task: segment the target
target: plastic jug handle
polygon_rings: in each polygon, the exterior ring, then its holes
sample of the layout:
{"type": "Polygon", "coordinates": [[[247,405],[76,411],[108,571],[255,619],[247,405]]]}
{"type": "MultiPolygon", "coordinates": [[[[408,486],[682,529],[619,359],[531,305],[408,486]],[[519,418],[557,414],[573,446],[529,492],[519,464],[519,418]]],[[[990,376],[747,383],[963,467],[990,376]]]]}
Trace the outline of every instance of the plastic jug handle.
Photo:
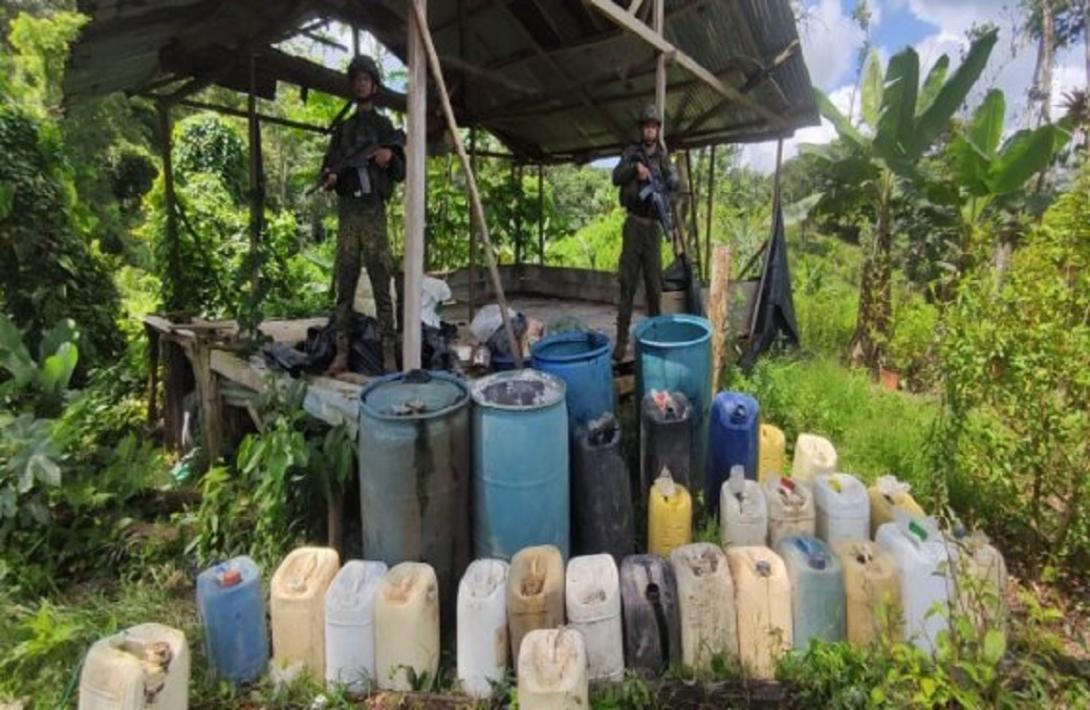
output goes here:
{"type": "Polygon", "coordinates": [[[827,562],[824,552],[816,543],[813,539],[802,537],[797,537],[794,542],[807,558],[810,565],[816,569],[824,569],[827,562]]]}

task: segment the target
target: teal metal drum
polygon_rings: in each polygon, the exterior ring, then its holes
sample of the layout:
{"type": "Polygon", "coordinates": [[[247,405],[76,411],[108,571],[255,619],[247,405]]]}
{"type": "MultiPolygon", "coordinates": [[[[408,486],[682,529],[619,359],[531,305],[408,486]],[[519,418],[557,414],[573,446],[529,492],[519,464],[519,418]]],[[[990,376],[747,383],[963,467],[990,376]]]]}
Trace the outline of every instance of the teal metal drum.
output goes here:
{"type": "Polygon", "coordinates": [[[472,383],[473,413],[473,525],[475,558],[509,558],[526,546],[549,544],[557,546],[566,559],[569,553],[569,436],[564,382],[555,376],[535,370],[526,369],[491,374],[472,383]]]}
{"type": "Polygon", "coordinates": [[[534,344],[532,351],[534,368],[554,375],[564,380],[567,387],[566,400],[570,427],[572,431],[608,413],[615,414],[613,372],[610,354],[611,345],[608,336],[594,331],[570,331],[552,335],[534,344]]]}
{"type": "Polygon", "coordinates": [[[711,401],[711,325],[706,318],[682,314],[670,314],[644,319],[634,329],[638,402],[642,402],[645,395],[654,390],[680,391],[689,400],[693,417],[692,472],[694,479],[691,483],[694,491],[702,488],[707,448],[708,414],[711,401]]]}
{"type": "Polygon", "coordinates": [[[468,563],[469,547],[470,424],[469,393],[465,382],[447,373],[415,371],[380,377],[361,391],[359,428],[359,471],[364,559],[384,561],[389,567],[404,561],[425,561],[435,569],[443,601],[456,599],[457,584],[468,563]]]}

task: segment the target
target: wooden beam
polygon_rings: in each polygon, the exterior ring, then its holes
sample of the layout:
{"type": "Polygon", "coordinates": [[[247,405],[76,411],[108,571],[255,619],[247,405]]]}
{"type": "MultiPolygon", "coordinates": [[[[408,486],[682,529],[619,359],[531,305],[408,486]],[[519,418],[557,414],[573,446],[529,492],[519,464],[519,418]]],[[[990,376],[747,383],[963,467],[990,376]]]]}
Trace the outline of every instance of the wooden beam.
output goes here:
{"type": "Polygon", "coordinates": [[[247,338],[257,339],[257,316],[259,312],[260,284],[260,253],[264,227],[265,182],[263,168],[261,134],[261,126],[257,115],[256,78],[256,57],[251,54],[249,58],[250,90],[247,96],[247,109],[249,144],[249,205],[250,209],[249,228],[250,235],[249,256],[251,263],[248,325],[251,330],[243,334],[247,338]]]}
{"type": "Polygon", "coordinates": [[[631,1],[627,10],[628,14],[634,17],[636,16],[642,4],[643,0],[631,0],[631,1]]]}
{"type": "MultiPolygon", "coordinates": [[[[666,74],[666,65],[667,55],[665,51],[660,48],[656,59],[655,90],[655,103],[660,123],[659,139],[665,146],[666,74]]],[[[654,4],[653,10],[654,24],[654,30],[657,35],[663,36],[664,30],[664,0],[653,0],[654,4]]]]}
{"type": "MultiPolygon", "coordinates": [[[[257,117],[261,122],[327,135],[331,132],[328,127],[305,123],[258,112],[257,117]]],[[[187,99],[178,101],[177,105],[194,109],[211,111],[241,118],[248,118],[248,112],[227,106],[187,99]]]]}
{"type": "Polygon", "coordinates": [[[726,98],[746,106],[779,128],[788,131],[788,126],[783,118],[719,79],[715,75],[694,59],[678,49],[660,33],[628,15],[626,11],[611,0],[585,0],[592,6],[621,27],[631,32],[661,52],[665,53],[673,62],[705,83],[726,98]]]}
{"type": "Polygon", "coordinates": [[[427,24],[424,0],[410,0],[410,5],[415,21],[415,26],[418,35],[425,47],[433,78],[438,86],[438,93],[451,137],[466,175],[466,179],[472,209],[476,213],[481,229],[481,234],[492,283],[511,353],[517,369],[521,369],[523,365],[522,352],[512,326],[504,293],[474,172],[464,148],[439,61],[427,24]]]}
{"type": "Polygon", "coordinates": [[[408,96],[406,118],[407,138],[406,151],[406,177],[404,193],[404,249],[403,270],[404,286],[402,327],[403,331],[402,361],[404,370],[408,371],[421,368],[421,326],[424,227],[425,223],[426,111],[427,58],[422,35],[426,28],[426,0],[408,0],[413,10],[408,20],[408,96]]]}

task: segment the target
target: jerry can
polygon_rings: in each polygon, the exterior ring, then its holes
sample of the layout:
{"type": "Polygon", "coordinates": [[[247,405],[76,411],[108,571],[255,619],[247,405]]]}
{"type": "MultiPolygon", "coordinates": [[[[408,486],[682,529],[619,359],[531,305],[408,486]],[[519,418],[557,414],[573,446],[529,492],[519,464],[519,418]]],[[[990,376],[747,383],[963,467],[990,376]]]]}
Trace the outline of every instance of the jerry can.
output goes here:
{"type": "Polygon", "coordinates": [[[804,652],[814,638],[832,642],[842,640],[845,634],[845,599],[843,573],[839,560],[822,540],[815,537],[794,536],[781,539],[777,551],[783,559],[791,584],[793,640],[796,649],[804,652]]]}
{"type": "Polygon", "coordinates": [[[373,618],[376,593],[387,571],[387,565],[380,561],[349,560],[335,576],[325,594],[325,610],[326,680],[329,685],[343,684],[353,693],[365,693],[376,676],[373,618]]]}
{"type": "Polygon", "coordinates": [[[694,543],[675,548],[670,557],[676,581],[679,605],[682,649],[682,660],[687,666],[710,671],[714,656],[719,656],[732,663],[737,662],[739,647],[736,609],[733,602],[735,597],[731,574],[726,557],[719,547],[711,543],[694,543]]]}
{"type": "Polygon", "coordinates": [[[265,673],[268,665],[269,632],[266,617],[266,605],[260,570],[250,557],[241,556],[213,566],[201,572],[197,579],[197,603],[204,639],[205,654],[215,674],[238,684],[252,681],[265,673]]]}
{"type": "Polygon", "coordinates": [[[612,413],[607,413],[583,426],[576,427],[573,437],[571,483],[572,527],[571,534],[573,546],[578,555],[609,553],[618,561],[632,552],[635,543],[634,514],[628,471],[623,452],[620,426],[612,413]]]}
{"type": "Polygon", "coordinates": [[[872,538],[879,527],[887,522],[891,522],[903,517],[927,517],[923,510],[910,494],[910,486],[889,475],[879,477],[868,489],[868,493],[870,504],[870,534],[872,538]]]}
{"type": "Polygon", "coordinates": [[[1006,634],[1008,611],[1006,600],[1007,570],[1003,556],[982,531],[977,530],[955,538],[952,550],[955,557],[954,571],[958,576],[955,599],[958,612],[968,618],[979,631],[995,628],[1006,634]]]}
{"type": "Polygon", "coordinates": [[[551,628],[547,629],[535,629],[528,632],[521,646],[517,666],[518,688],[518,705],[521,710],[568,710],[576,708],[589,708],[588,663],[583,636],[576,630],[569,628],[551,628]]]}
{"type": "Polygon", "coordinates": [[[641,498],[645,498],[651,486],[664,468],[669,468],[676,482],[687,487],[692,486],[692,455],[694,418],[688,398],[681,391],[653,390],[644,395],[641,408],[640,452],[640,488],[641,498]]]}
{"type": "Polygon", "coordinates": [[[764,487],[768,513],[769,546],[774,547],[785,537],[793,535],[812,536],[816,533],[816,516],[812,493],[808,485],[798,482],[793,479],[780,476],[774,476],[765,482],[764,487]]]}
{"type": "Polygon", "coordinates": [[[776,663],[793,645],[792,606],[792,589],[783,560],[767,546],[731,547],[726,552],[735,590],[735,604],[738,616],[739,658],[743,670],[747,676],[763,679],[774,679],[776,663]]]}
{"type": "Polygon", "coordinates": [[[426,563],[403,562],[390,569],[383,578],[376,596],[374,616],[376,673],[378,685],[381,689],[407,691],[413,689],[412,677],[434,679],[438,670],[440,647],[440,621],[438,580],[434,569],[426,563]]]}
{"type": "Polygon", "coordinates": [[[709,424],[707,467],[705,474],[705,500],[710,509],[716,510],[721,487],[733,466],[741,466],[747,479],[756,480],[758,471],[760,411],[757,401],[749,395],[733,392],[721,392],[716,395],[711,408],[709,424]]]}
{"type": "Polygon", "coordinates": [[[779,428],[771,424],[761,423],[760,428],[759,459],[758,472],[758,481],[762,483],[774,475],[784,475],[788,473],[786,466],[786,442],[784,432],[779,428]]]}
{"type": "Polygon", "coordinates": [[[325,617],[324,610],[326,590],[339,570],[339,555],[334,549],[318,547],[300,547],[288,554],[273,576],[270,589],[273,651],[273,663],[284,669],[299,665],[315,679],[325,679],[325,617]]]}
{"type": "Polygon", "coordinates": [[[524,548],[516,553],[511,562],[506,591],[506,600],[509,636],[513,658],[519,658],[520,645],[524,636],[531,630],[555,628],[564,624],[565,618],[564,596],[565,592],[564,563],[559,549],[551,544],[524,548]]]}
{"type": "Polygon", "coordinates": [[[649,493],[648,512],[648,552],[666,557],[676,547],[688,543],[691,539],[692,513],[692,501],[688,490],[683,486],[674,482],[669,471],[664,469],[663,474],[656,480],[649,493]]]}
{"type": "Polygon", "coordinates": [[[814,434],[800,433],[796,441],[791,476],[794,479],[811,485],[818,474],[835,473],[838,463],[838,459],[836,451],[831,442],[825,438],[814,434]]]}
{"type": "Polygon", "coordinates": [[[951,595],[950,562],[946,543],[933,520],[916,518],[883,524],[877,531],[876,542],[891,555],[898,569],[903,613],[903,638],[925,651],[934,651],[939,633],[948,628],[948,613],[951,595]],[[946,611],[942,613],[929,613],[935,605],[946,611]]]}
{"type": "Polygon", "coordinates": [[[732,545],[752,546],[765,544],[768,537],[768,509],[763,488],[757,481],[745,479],[740,465],[732,468],[730,478],[723,483],[720,494],[720,528],[721,544],[725,547],[732,545]]]}
{"type": "Polygon", "coordinates": [[[891,556],[876,543],[866,540],[840,540],[830,545],[840,561],[844,578],[846,617],[846,638],[852,645],[865,646],[879,639],[890,641],[898,640],[901,635],[899,621],[901,617],[900,586],[896,564],[891,556]]]}
{"type": "Polygon", "coordinates": [[[845,473],[831,473],[816,476],[813,492],[816,512],[816,536],[828,543],[844,539],[866,539],[870,536],[869,498],[866,488],[856,477],[845,473]]]}
{"type": "Polygon", "coordinates": [[[572,557],[567,566],[565,604],[569,626],[582,634],[588,662],[588,678],[593,681],[620,681],[624,674],[624,655],[622,631],[621,600],[618,570],[612,556],[605,554],[572,557]]]}
{"type": "Polygon", "coordinates": [[[632,555],[623,560],[620,571],[626,666],[646,675],[656,675],[666,670],[670,664],[681,662],[680,623],[676,583],[671,566],[661,557],[654,555],[632,555]]]}
{"type": "Polygon", "coordinates": [[[460,582],[457,603],[457,641],[456,646],[457,676],[463,691],[474,698],[485,699],[491,696],[493,683],[502,682],[506,671],[509,644],[508,640],[506,610],[506,588],[509,570],[508,562],[496,559],[478,559],[470,564],[460,582]]]}
{"type": "Polygon", "coordinates": [[[183,632],[160,624],[146,622],[95,642],[87,653],[81,673],[78,706],[80,710],[185,710],[188,706],[188,688],[190,665],[188,646],[183,632]]]}

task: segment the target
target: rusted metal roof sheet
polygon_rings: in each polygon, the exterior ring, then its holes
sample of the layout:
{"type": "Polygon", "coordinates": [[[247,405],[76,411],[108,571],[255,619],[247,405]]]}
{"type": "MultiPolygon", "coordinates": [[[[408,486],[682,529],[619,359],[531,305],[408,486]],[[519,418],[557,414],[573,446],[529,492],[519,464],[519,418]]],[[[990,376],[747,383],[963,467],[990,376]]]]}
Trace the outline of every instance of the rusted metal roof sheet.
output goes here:
{"type": "MultiPolygon", "coordinates": [[[[611,154],[635,136],[634,118],[641,105],[654,98],[655,50],[636,36],[620,29],[580,0],[431,0],[428,19],[461,122],[490,129],[519,157],[533,162],[580,161],[611,154]]],[[[362,27],[406,61],[406,0],[206,0],[80,0],[80,9],[92,18],[73,50],[64,86],[69,101],[116,91],[143,92],[161,85],[172,73],[238,89],[248,86],[248,52],[256,52],[260,95],[272,96],[278,79],[344,95],[338,72],[312,63],[312,68],[294,66],[269,47],[316,18],[335,19],[362,27]]],[[[725,82],[782,118],[788,130],[819,122],[789,0],[667,0],[665,34],[668,40],[725,82]],[[778,66],[773,63],[794,45],[795,50],[778,66]]],[[[679,67],[669,65],[666,132],[673,147],[772,139],[785,131],[742,102],[725,101],[720,94],[679,67]]],[[[647,23],[652,1],[646,0],[637,16],[647,23]]],[[[179,86],[177,82],[160,90],[167,95],[179,86]]],[[[397,96],[388,96],[385,104],[397,106],[397,96]]],[[[616,3],[627,9],[630,0],[616,3]]]]}

